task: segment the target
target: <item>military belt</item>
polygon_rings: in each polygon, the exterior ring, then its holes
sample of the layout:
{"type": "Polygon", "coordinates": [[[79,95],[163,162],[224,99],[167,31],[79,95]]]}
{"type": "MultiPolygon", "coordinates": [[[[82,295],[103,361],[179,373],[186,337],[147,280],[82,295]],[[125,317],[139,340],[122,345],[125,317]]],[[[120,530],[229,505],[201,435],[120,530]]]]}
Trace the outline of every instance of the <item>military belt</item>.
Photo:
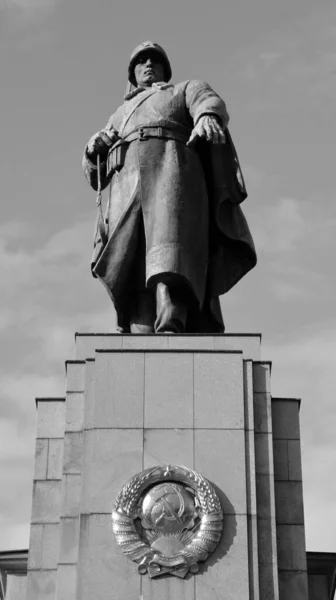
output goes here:
{"type": "Polygon", "coordinates": [[[189,135],[176,130],[165,127],[156,126],[158,127],[142,127],[130,133],[122,139],[124,140],[122,141],[129,142],[136,140],[138,140],[141,142],[148,140],[150,138],[156,138],[171,139],[185,143],[189,140],[189,135]]]}
{"type": "Polygon", "coordinates": [[[181,142],[185,144],[188,140],[190,136],[189,132],[184,133],[175,129],[171,129],[167,127],[155,126],[150,127],[141,127],[131,132],[127,135],[116,142],[109,151],[107,162],[107,173],[112,173],[116,171],[120,171],[124,164],[126,150],[129,143],[136,140],[140,142],[144,142],[151,138],[170,139],[181,142]]]}

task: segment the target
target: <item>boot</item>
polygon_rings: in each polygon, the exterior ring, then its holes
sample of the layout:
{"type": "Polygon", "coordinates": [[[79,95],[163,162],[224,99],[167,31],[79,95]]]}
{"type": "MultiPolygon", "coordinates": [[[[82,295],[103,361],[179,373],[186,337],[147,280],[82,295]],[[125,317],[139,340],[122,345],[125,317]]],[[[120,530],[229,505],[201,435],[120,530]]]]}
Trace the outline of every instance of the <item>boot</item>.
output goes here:
{"type": "Polygon", "coordinates": [[[154,329],[155,333],[182,333],[185,331],[187,315],[187,308],[185,304],[179,296],[179,291],[178,287],[171,287],[161,282],[157,284],[156,291],[156,312],[157,314],[154,329]]]}

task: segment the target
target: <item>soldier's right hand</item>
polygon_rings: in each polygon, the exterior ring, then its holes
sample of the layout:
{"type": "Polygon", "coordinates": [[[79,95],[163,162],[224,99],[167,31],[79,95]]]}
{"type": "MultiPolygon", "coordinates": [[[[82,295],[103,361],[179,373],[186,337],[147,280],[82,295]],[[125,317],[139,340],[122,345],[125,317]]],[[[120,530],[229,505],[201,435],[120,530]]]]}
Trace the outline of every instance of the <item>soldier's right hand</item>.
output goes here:
{"type": "Polygon", "coordinates": [[[106,130],[108,129],[103,129],[92,136],[89,141],[87,145],[87,152],[90,159],[96,159],[98,154],[99,154],[101,158],[105,159],[109,149],[117,140],[117,133],[114,129],[106,130]]]}

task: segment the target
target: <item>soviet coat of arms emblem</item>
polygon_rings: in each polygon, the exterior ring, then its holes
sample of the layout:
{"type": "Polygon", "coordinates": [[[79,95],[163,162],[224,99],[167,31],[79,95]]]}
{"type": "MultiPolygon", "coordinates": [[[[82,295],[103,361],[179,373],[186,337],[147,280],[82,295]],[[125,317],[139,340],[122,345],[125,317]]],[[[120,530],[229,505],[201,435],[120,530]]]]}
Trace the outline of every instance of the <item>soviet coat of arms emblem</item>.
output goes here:
{"type": "Polygon", "coordinates": [[[117,542],[123,553],[138,564],[138,572],[143,575],[148,573],[151,578],[170,573],[181,578],[185,577],[188,572],[195,574],[199,569],[198,563],[206,560],[215,549],[221,537],[223,526],[223,515],[219,499],[210,483],[195,471],[182,466],[161,467],[157,466],[146,470],[134,476],[124,485],[117,498],[112,516],[113,529],[117,542]]]}

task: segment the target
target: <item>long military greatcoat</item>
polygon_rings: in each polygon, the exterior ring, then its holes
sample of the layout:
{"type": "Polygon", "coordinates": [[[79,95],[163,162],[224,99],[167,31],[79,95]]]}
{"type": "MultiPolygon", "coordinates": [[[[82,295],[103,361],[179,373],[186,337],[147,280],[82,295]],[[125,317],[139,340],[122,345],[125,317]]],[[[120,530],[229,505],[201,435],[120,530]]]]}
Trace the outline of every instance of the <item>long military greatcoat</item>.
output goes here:
{"type": "MultiPolygon", "coordinates": [[[[256,262],[253,242],[245,219],[238,204],[246,197],[244,185],[239,179],[239,164],[230,136],[225,146],[217,147],[210,144],[201,144],[197,147],[187,147],[186,142],[199,118],[204,115],[215,115],[224,129],[228,124],[228,115],[223,101],[205,82],[193,80],[174,85],[154,84],[151,88],[136,89],[110,119],[108,125],[116,130],[123,141],[112,150],[106,163],[102,163],[100,171],[102,190],[111,182],[111,189],[106,232],[102,231],[101,223],[96,237],[92,271],[105,285],[116,307],[120,329],[127,331],[127,310],[129,295],[133,289],[134,267],[136,263],[141,229],[145,230],[145,285],[150,288],[161,274],[171,273],[182,277],[188,286],[199,309],[212,311],[216,325],[212,330],[223,331],[223,325],[220,318],[218,296],[232,287],[256,262]]],[[[97,190],[97,166],[92,164],[85,151],[83,162],[85,175],[93,188],[97,190]]]]}

